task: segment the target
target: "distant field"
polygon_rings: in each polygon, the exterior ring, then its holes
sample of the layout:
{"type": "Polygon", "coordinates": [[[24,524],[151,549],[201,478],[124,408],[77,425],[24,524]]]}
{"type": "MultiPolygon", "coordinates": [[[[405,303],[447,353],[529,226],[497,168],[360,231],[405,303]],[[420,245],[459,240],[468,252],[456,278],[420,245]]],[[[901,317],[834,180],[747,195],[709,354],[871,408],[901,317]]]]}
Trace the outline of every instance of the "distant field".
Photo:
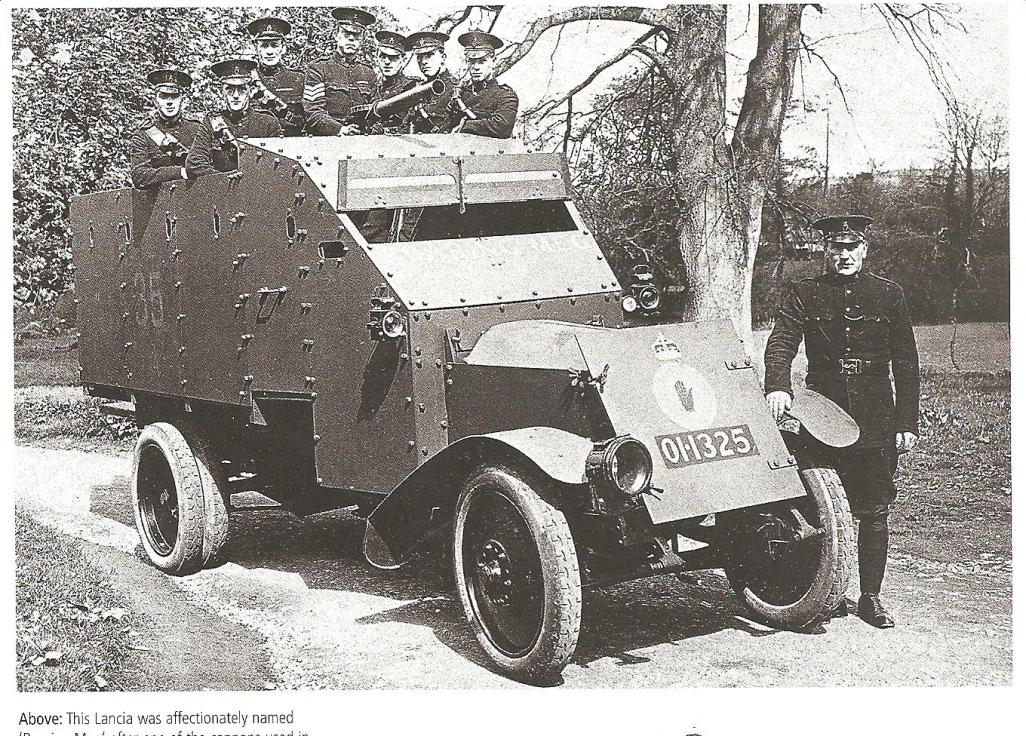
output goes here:
{"type": "Polygon", "coordinates": [[[1010,323],[968,323],[955,325],[927,325],[916,327],[915,332],[920,354],[921,364],[925,367],[940,369],[956,369],[966,371],[997,371],[1010,369],[1010,323]],[[953,352],[951,346],[953,334],[955,339],[953,352]]]}
{"type": "MultiPolygon", "coordinates": [[[[1009,323],[965,323],[956,325],[921,325],[914,328],[922,368],[930,370],[992,373],[1010,370],[1010,339],[1009,323]],[[954,335],[954,348],[951,343],[954,335]]],[[[753,335],[754,353],[762,371],[762,357],[769,330],[758,330],[753,335]]],[[[803,348],[795,362],[793,375],[804,377],[807,365],[803,348]]]]}

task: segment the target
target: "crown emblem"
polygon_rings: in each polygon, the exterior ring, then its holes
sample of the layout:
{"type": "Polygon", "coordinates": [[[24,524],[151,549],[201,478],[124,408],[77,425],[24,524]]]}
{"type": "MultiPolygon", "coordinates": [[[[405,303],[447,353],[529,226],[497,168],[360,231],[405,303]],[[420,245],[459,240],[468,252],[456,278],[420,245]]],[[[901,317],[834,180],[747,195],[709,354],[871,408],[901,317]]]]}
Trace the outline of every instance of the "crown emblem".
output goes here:
{"type": "Polygon", "coordinates": [[[652,347],[653,352],[657,359],[662,360],[678,360],[681,356],[680,350],[677,344],[672,341],[667,339],[661,332],[652,347]]]}

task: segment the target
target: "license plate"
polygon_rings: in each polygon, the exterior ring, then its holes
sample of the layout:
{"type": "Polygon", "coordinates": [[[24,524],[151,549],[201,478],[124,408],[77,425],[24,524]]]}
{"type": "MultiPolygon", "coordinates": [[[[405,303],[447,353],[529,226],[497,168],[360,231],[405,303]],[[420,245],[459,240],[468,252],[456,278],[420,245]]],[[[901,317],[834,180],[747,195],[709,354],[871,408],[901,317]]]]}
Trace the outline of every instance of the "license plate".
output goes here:
{"type": "Polygon", "coordinates": [[[760,454],[747,424],[732,426],[657,436],[655,440],[665,466],[669,469],[681,468],[718,460],[724,460],[760,454]]]}

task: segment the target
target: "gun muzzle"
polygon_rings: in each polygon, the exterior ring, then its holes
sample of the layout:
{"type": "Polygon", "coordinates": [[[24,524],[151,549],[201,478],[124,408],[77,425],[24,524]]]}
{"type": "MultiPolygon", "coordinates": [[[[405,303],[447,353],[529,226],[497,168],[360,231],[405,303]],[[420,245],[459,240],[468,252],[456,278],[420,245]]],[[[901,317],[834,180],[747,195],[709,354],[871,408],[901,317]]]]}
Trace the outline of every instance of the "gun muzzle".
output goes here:
{"type": "Polygon", "coordinates": [[[437,79],[411,88],[392,97],[380,100],[372,104],[370,112],[374,116],[382,118],[407,111],[423,101],[444,94],[446,87],[445,82],[437,79]]]}

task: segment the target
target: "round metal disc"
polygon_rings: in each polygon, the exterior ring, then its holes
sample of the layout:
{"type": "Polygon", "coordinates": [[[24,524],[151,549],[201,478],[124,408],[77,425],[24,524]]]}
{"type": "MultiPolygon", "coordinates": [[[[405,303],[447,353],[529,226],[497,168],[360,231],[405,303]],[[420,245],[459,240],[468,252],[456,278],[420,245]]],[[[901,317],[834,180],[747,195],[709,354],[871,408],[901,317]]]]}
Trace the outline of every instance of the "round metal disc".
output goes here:
{"type": "Polygon", "coordinates": [[[858,425],[841,407],[821,394],[806,388],[802,387],[794,389],[794,399],[789,413],[802,424],[809,433],[818,440],[829,446],[840,448],[850,446],[858,440],[860,433],[858,425]]]}

